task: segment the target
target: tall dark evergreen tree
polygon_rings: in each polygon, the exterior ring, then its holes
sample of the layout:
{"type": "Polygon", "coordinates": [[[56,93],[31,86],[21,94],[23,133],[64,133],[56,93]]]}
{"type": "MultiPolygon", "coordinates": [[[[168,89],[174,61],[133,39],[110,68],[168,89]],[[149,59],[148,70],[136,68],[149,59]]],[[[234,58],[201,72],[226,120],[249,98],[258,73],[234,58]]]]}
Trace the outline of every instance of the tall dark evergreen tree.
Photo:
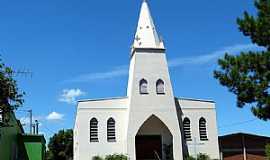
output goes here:
{"type": "Polygon", "coordinates": [[[254,2],[257,10],[257,16],[250,15],[246,10],[242,18],[237,18],[237,23],[240,31],[246,36],[250,38],[253,43],[266,49],[263,51],[253,51],[243,52],[238,55],[231,55],[226,52],[224,58],[218,60],[219,69],[214,71],[214,77],[219,80],[220,84],[227,87],[229,91],[235,94],[237,98],[237,107],[251,106],[251,109],[255,116],[261,119],[266,120],[270,120],[270,94],[269,96],[270,88],[270,22],[270,0],[258,0],[254,2]]]}

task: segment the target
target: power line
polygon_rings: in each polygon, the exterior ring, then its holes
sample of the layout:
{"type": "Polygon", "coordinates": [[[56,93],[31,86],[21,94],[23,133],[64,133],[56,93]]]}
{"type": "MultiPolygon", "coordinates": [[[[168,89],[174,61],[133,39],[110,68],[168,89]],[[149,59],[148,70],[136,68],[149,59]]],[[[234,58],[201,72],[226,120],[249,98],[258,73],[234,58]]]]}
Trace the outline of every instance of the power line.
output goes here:
{"type": "Polygon", "coordinates": [[[55,132],[54,132],[47,127],[45,126],[47,125],[43,124],[42,125],[45,129],[53,134],[55,134],[55,132]]]}
{"type": "Polygon", "coordinates": [[[33,123],[32,125],[33,121],[32,123],[33,115],[32,109],[27,110],[21,109],[22,110],[18,110],[16,111],[24,112],[28,112],[29,116],[29,133],[32,134],[32,129],[33,123]]]}

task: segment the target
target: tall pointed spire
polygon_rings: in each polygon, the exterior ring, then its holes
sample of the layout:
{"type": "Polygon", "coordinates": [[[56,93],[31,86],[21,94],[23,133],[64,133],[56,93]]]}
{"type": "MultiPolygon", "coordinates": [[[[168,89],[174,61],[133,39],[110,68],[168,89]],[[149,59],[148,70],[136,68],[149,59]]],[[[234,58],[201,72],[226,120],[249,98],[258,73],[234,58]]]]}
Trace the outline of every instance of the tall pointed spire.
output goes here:
{"type": "Polygon", "coordinates": [[[133,49],[140,48],[162,49],[164,49],[164,45],[157,32],[151,16],[149,8],[147,3],[146,0],[143,0],[140,13],[139,18],[137,29],[135,36],[134,42],[132,47],[133,49]]]}

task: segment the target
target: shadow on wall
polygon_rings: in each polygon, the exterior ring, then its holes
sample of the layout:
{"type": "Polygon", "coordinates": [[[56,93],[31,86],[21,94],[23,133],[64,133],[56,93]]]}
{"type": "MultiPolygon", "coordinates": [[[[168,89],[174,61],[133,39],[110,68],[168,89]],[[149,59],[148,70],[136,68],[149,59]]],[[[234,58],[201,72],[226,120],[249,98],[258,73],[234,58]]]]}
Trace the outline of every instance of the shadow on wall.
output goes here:
{"type": "Polygon", "coordinates": [[[175,105],[177,113],[178,123],[179,121],[179,126],[181,131],[182,147],[183,156],[186,157],[190,154],[187,153],[189,153],[188,148],[186,141],[184,137],[184,132],[183,123],[182,119],[183,113],[181,109],[181,107],[179,103],[177,98],[175,98],[175,105]]]}

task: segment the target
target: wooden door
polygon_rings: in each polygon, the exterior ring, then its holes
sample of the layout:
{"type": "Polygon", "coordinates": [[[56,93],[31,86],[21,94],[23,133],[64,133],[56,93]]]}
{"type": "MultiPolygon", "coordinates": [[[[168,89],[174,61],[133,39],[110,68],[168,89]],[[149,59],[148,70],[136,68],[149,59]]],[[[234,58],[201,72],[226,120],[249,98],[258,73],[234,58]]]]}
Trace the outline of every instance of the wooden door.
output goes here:
{"type": "Polygon", "coordinates": [[[135,145],[136,143],[136,160],[149,160],[158,159],[157,156],[158,153],[159,158],[163,159],[162,158],[162,144],[161,135],[137,135],[135,139],[136,140],[135,145]]]}

